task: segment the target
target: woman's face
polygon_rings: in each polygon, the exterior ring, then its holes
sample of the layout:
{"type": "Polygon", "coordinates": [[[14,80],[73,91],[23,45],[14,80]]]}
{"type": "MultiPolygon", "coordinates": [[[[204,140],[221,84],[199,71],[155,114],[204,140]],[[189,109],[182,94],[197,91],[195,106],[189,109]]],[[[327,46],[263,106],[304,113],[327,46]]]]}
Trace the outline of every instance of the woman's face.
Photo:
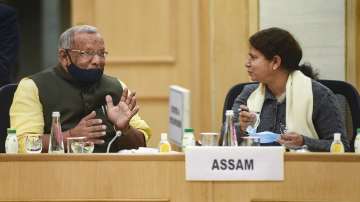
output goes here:
{"type": "Polygon", "coordinates": [[[245,64],[245,66],[249,75],[251,79],[251,80],[260,82],[265,83],[270,80],[271,77],[274,71],[273,70],[273,61],[271,60],[266,59],[266,58],[261,52],[256,49],[252,47],[251,46],[248,54],[248,58],[245,64]]]}

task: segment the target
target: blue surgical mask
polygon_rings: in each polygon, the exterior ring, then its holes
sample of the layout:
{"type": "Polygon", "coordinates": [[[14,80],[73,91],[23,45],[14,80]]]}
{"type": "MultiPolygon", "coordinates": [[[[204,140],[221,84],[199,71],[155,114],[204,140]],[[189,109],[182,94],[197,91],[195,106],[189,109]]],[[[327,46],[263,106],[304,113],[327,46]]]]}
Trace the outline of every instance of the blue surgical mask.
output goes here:
{"type": "Polygon", "coordinates": [[[80,68],[76,65],[72,63],[68,66],[68,71],[71,75],[74,78],[78,81],[82,83],[87,85],[90,84],[97,82],[102,77],[103,73],[103,69],[99,68],[85,69],[80,68]]]}
{"type": "Polygon", "coordinates": [[[250,135],[250,136],[259,137],[260,137],[260,142],[261,144],[265,144],[269,143],[278,142],[276,141],[280,138],[280,134],[275,133],[268,131],[262,131],[264,132],[255,133],[250,135]]]}

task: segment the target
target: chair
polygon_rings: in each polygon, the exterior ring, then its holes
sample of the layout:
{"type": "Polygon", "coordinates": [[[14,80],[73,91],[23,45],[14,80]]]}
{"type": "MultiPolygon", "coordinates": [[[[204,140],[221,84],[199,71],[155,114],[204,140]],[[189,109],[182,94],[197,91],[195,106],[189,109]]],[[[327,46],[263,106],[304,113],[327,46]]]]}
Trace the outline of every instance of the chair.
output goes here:
{"type": "MultiPolygon", "coordinates": [[[[331,80],[318,80],[319,82],[333,91],[339,101],[340,105],[340,110],[342,111],[344,122],[345,120],[347,134],[350,141],[350,147],[351,151],[354,151],[354,143],[356,135],[356,129],[360,127],[360,100],[359,95],[356,89],[350,84],[343,81],[331,80]]],[[[256,82],[249,82],[247,83],[241,83],[237,84],[230,89],[227,94],[225,100],[223,108],[223,116],[222,120],[225,121],[225,111],[231,109],[234,102],[236,98],[241,92],[246,85],[251,84],[258,83],[256,82]]]]}
{"type": "Polygon", "coordinates": [[[225,121],[225,114],[226,110],[231,110],[232,108],[232,106],[236,98],[241,92],[245,86],[251,84],[255,84],[259,82],[248,82],[246,83],[241,83],[237,84],[230,89],[227,94],[224,102],[223,111],[222,123],[226,122],[225,121]]]}
{"type": "Polygon", "coordinates": [[[354,151],[354,144],[356,133],[357,128],[360,128],[360,100],[359,95],[356,89],[350,84],[343,81],[331,80],[319,80],[319,82],[326,86],[331,90],[332,90],[337,97],[340,104],[340,109],[342,112],[344,121],[346,125],[346,130],[350,143],[350,147],[351,151],[354,151]]]}
{"type": "Polygon", "coordinates": [[[17,84],[8,84],[6,85],[1,87],[0,90],[0,153],[4,153],[5,151],[5,142],[7,135],[7,130],[10,126],[9,110],[12,103],[14,93],[17,87],[17,84]]]}

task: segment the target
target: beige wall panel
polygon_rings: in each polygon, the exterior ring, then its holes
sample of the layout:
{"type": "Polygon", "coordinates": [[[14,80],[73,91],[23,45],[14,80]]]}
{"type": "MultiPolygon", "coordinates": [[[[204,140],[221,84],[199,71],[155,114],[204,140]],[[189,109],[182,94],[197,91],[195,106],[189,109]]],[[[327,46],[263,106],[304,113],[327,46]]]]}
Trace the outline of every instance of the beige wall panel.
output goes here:
{"type": "MultiPolygon", "coordinates": [[[[218,131],[221,125],[222,109],[225,96],[228,90],[237,83],[249,81],[244,64],[247,57],[248,47],[248,37],[258,30],[258,0],[117,0],[76,0],[72,2],[73,24],[88,23],[98,26],[103,34],[110,53],[107,62],[106,73],[122,79],[129,87],[137,92],[141,109],[141,116],[152,126],[154,133],[154,140],[150,140],[151,146],[156,146],[160,132],[166,131],[168,127],[167,113],[168,97],[168,86],[172,84],[181,85],[191,90],[192,125],[197,134],[202,131],[218,131]]],[[[358,30],[360,20],[358,11],[360,7],[357,2],[352,14],[357,19],[351,21],[354,26],[350,30],[358,30]]],[[[358,78],[360,74],[358,59],[352,63],[356,68],[356,81],[359,87],[360,82],[358,78]]],[[[351,51],[357,50],[360,45],[360,34],[354,34],[356,47],[352,47],[351,51]]],[[[359,58],[359,50],[350,57],[359,58]]]]}
{"type": "Polygon", "coordinates": [[[249,14],[249,37],[255,33],[259,30],[259,0],[249,0],[249,6],[248,10],[249,14]]]}
{"type": "Polygon", "coordinates": [[[357,85],[357,70],[356,66],[357,56],[357,42],[356,44],[357,38],[357,0],[348,0],[345,2],[346,6],[346,59],[345,57],[346,62],[345,69],[346,77],[346,81],[350,83],[355,86],[357,85]]]}
{"type": "Polygon", "coordinates": [[[122,58],[132,58],[138,62],[142,59],[160,58],[174,58],[175,48],[173,38],[175,38],[175,31],[173,28],[176,24],[176,13],[174,3],[177,1],[161,0],[146,0],[116,1],[116,0],[105,3],[102,1],[95,1],[96,15],[95,22],[102,31],[102,33],[107,40],[107,46],[110,53],[108,60],[111,61],[122,61],[122,58]]]}
{"type": "Polygon", "coordinates": [[[223,103],[228,90],[234,85],[241,82],[248,82],[248,76],[244,65],[248,50],[249,22],[249,2],[246,0],[231,0],[229,1],[213,0],[211,2],[211,7],[212,35],[213,50],[212,57],[212,69],[213,73],[212,78],[213,91],[216,96],[214,101],[215,111],[215,121],[213,124],[216,130],[220,127],[221,123],[223,103]]]}
{"type": "Polygon", "coordinates": [[[79,11],[80,15],[74,14],[73,25],[82,22],[91,22],[98,27],[104,37],[107,48],[110,53],[108,57],[105,73],[122,79],[128,85],[130,89],[136,91],[141,109],[141,115],[153,129],[153,140],[150,140],[150,146],[156,146],[159,139],[160,132],[168,131],[168,103],[169,85],[177,84],[190,89],[192,98],[192,125],[197,131],[200,122],[199,103],[199,84],[200,78],[197,50],[198,45],[197,26],[198,14],[197,5],[200,3],[196,0],[109,0],[105,1],[93,0],[93,16],[87,15],[83,10],[86,2],[72,1],[73,13],[79,11]]]}
{"type": "Polygon", "coordinates": [[[121,65],[107,65],[106,70],[105,69],[106,74],[113,75],[119,78],[126,83],[129,88],[137,92],[137,97],[168,97],[168,85],[172,84],[177,78],[177,76],[173,74],[174,69],[167,67],[162,67],[154,66],[156,67],[149,66],[137,67],[124,65],[120,64],[121,65]]]}
{"type": "Polygon", "coordinates": [[[202,101],[199,107],[199,113],[201,114],[200,131],[210,131],[212,128],[212,121],[214,112],[214,108],[212,107],[212,103],[213,96],[211,90],[211,78],[210,63],[211,65],[210,56],[210,52],[211,54],[210,47],[211,47],[210,40],[210,20],[209,1],[205,0],[204,1],[200,1],[198,9],[199,11],[199,17],[197,21],[198,23],[197,25],[199,33],[199,69],[200,74],[199,91],[200,91],[199,95],[202,101]]]}
{"type": "Polygon", "coordinates": [[[357,3],[356,6],[356,14],[355,12],[356,18],[356,37],[357,35],[356,40],[356,60],[355,65],[356,63],[357,81],[357,89],[359,92],[360,88],[360,33],[360,3],[357,3]]]}
{"type": "MultiPolygon", "coordinates": [[[[219,131],[221,124],[223,102],[227,91],[236,83],[249,81],[243,65],[247,56],[247,41],[250,31],[253,32],[257,25],[249,27],[249,12],[256,12],[257,3],[251,3],[247,0],[206,0],[202,1],[192,0],[134,0],[104,1],[93,0],[93,15],[88,15],[87,19],[94,22],[95,26],[99,27],[104,37],[110,54],[107,61],[106,73],[120,78],[132,89],[136,91],[141,105],[141,115],[153,128],[154,140],[150,140],[152,146],[156,146],[160,132],[166,131],[168,127],[167,112],[168,86],[172,84],[181,85],[191,90],[191,122],[196,134],[202,131],[219,131]],[[160,110],[157,116],[152,115],[160,110]]],[[[73,25],[86,19],[86,13],[82,12],[83,7],[77,1],[73,1],[73,12],[80,10],[79,14],[73,18],[73,25]]],[[[252,17],[252,22],[257,22],[257,18],[252,17]]],[[[257,12],[250,14],[257,16],[257,12]]]]}
{"type": "Polygon", "coordinates": [[[73,25],[86,24],[94,24],[94,14],[95,10],[94,5],[94,0],[77,0],[71,2],[71,17],[73,25]]]}
{"type": "Polygon", "coordinates": [[[157,147],[160,140],[160,135],[159,133],[168,131],[167,122],[168,124],[168,99],[162,99],[150,98],[148,99],[138,99],[138,103],[140,107],[140,109],[139,113],[142,118],[147,121],[147,123],[151,126],[153,134],[153,137],[149,139],[148,146],[153,147],[157,147]]]}

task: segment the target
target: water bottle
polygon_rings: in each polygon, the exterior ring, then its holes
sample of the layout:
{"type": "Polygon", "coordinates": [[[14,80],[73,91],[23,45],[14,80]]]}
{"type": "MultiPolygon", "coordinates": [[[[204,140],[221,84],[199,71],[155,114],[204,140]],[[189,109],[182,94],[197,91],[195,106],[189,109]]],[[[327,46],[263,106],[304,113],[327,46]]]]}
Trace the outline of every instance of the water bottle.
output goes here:
{"type": "Polygon", "coordinates": [[[185,128],[184,131],[182,142],[182,151],[185,152],[187,147],[191,146],[195,146],[195,141],[194,132],[193,128],[185,128]]]}
{"type": "Polygon", "coordinates": [[[355,153],[360,153],[360,128],[357,128],[357,133],[354,143],[355,153]]]}
{"type": "Polygon", "coordinates": [[[159,152],[162,153],[166,153],[171,151],[171,146],[169,142],[168,141],[167,137],[167,133],[161,133],[161,137],[159,145],[159,152]]]}
{"type": "Polygon", "coordinates": [[[226,118],[224,132],[222,142],[222,146],[238,146],[236,134],[235,129],[233,122],[234,112],[231,110],[226,110],[226,114],[225,112],[226,118]]]}
{"type": "Polygon", "coordinates": [[[63,137],[61,128],[60,117],[60,112],[52,112],[52,120],[51,131],[49,141],[49,146],[48,153],[64,153],[64,148],[63,137]]]}
{"type": "Polygon", "coordinates": [[[5,143],[5,149],[6,153],[18,153],[18,142],[16,134],[16,129],[10,128],[8,128],[7,131],[7,137],[5,143]]]}
{"type": "Polygon", "coordinates": [[[341,140],[341,134],[339,133],[334,133],[334,139],[331,145],[330,150],[331,153],[344,153],[344,148],[343,144],[341,140]]]}

